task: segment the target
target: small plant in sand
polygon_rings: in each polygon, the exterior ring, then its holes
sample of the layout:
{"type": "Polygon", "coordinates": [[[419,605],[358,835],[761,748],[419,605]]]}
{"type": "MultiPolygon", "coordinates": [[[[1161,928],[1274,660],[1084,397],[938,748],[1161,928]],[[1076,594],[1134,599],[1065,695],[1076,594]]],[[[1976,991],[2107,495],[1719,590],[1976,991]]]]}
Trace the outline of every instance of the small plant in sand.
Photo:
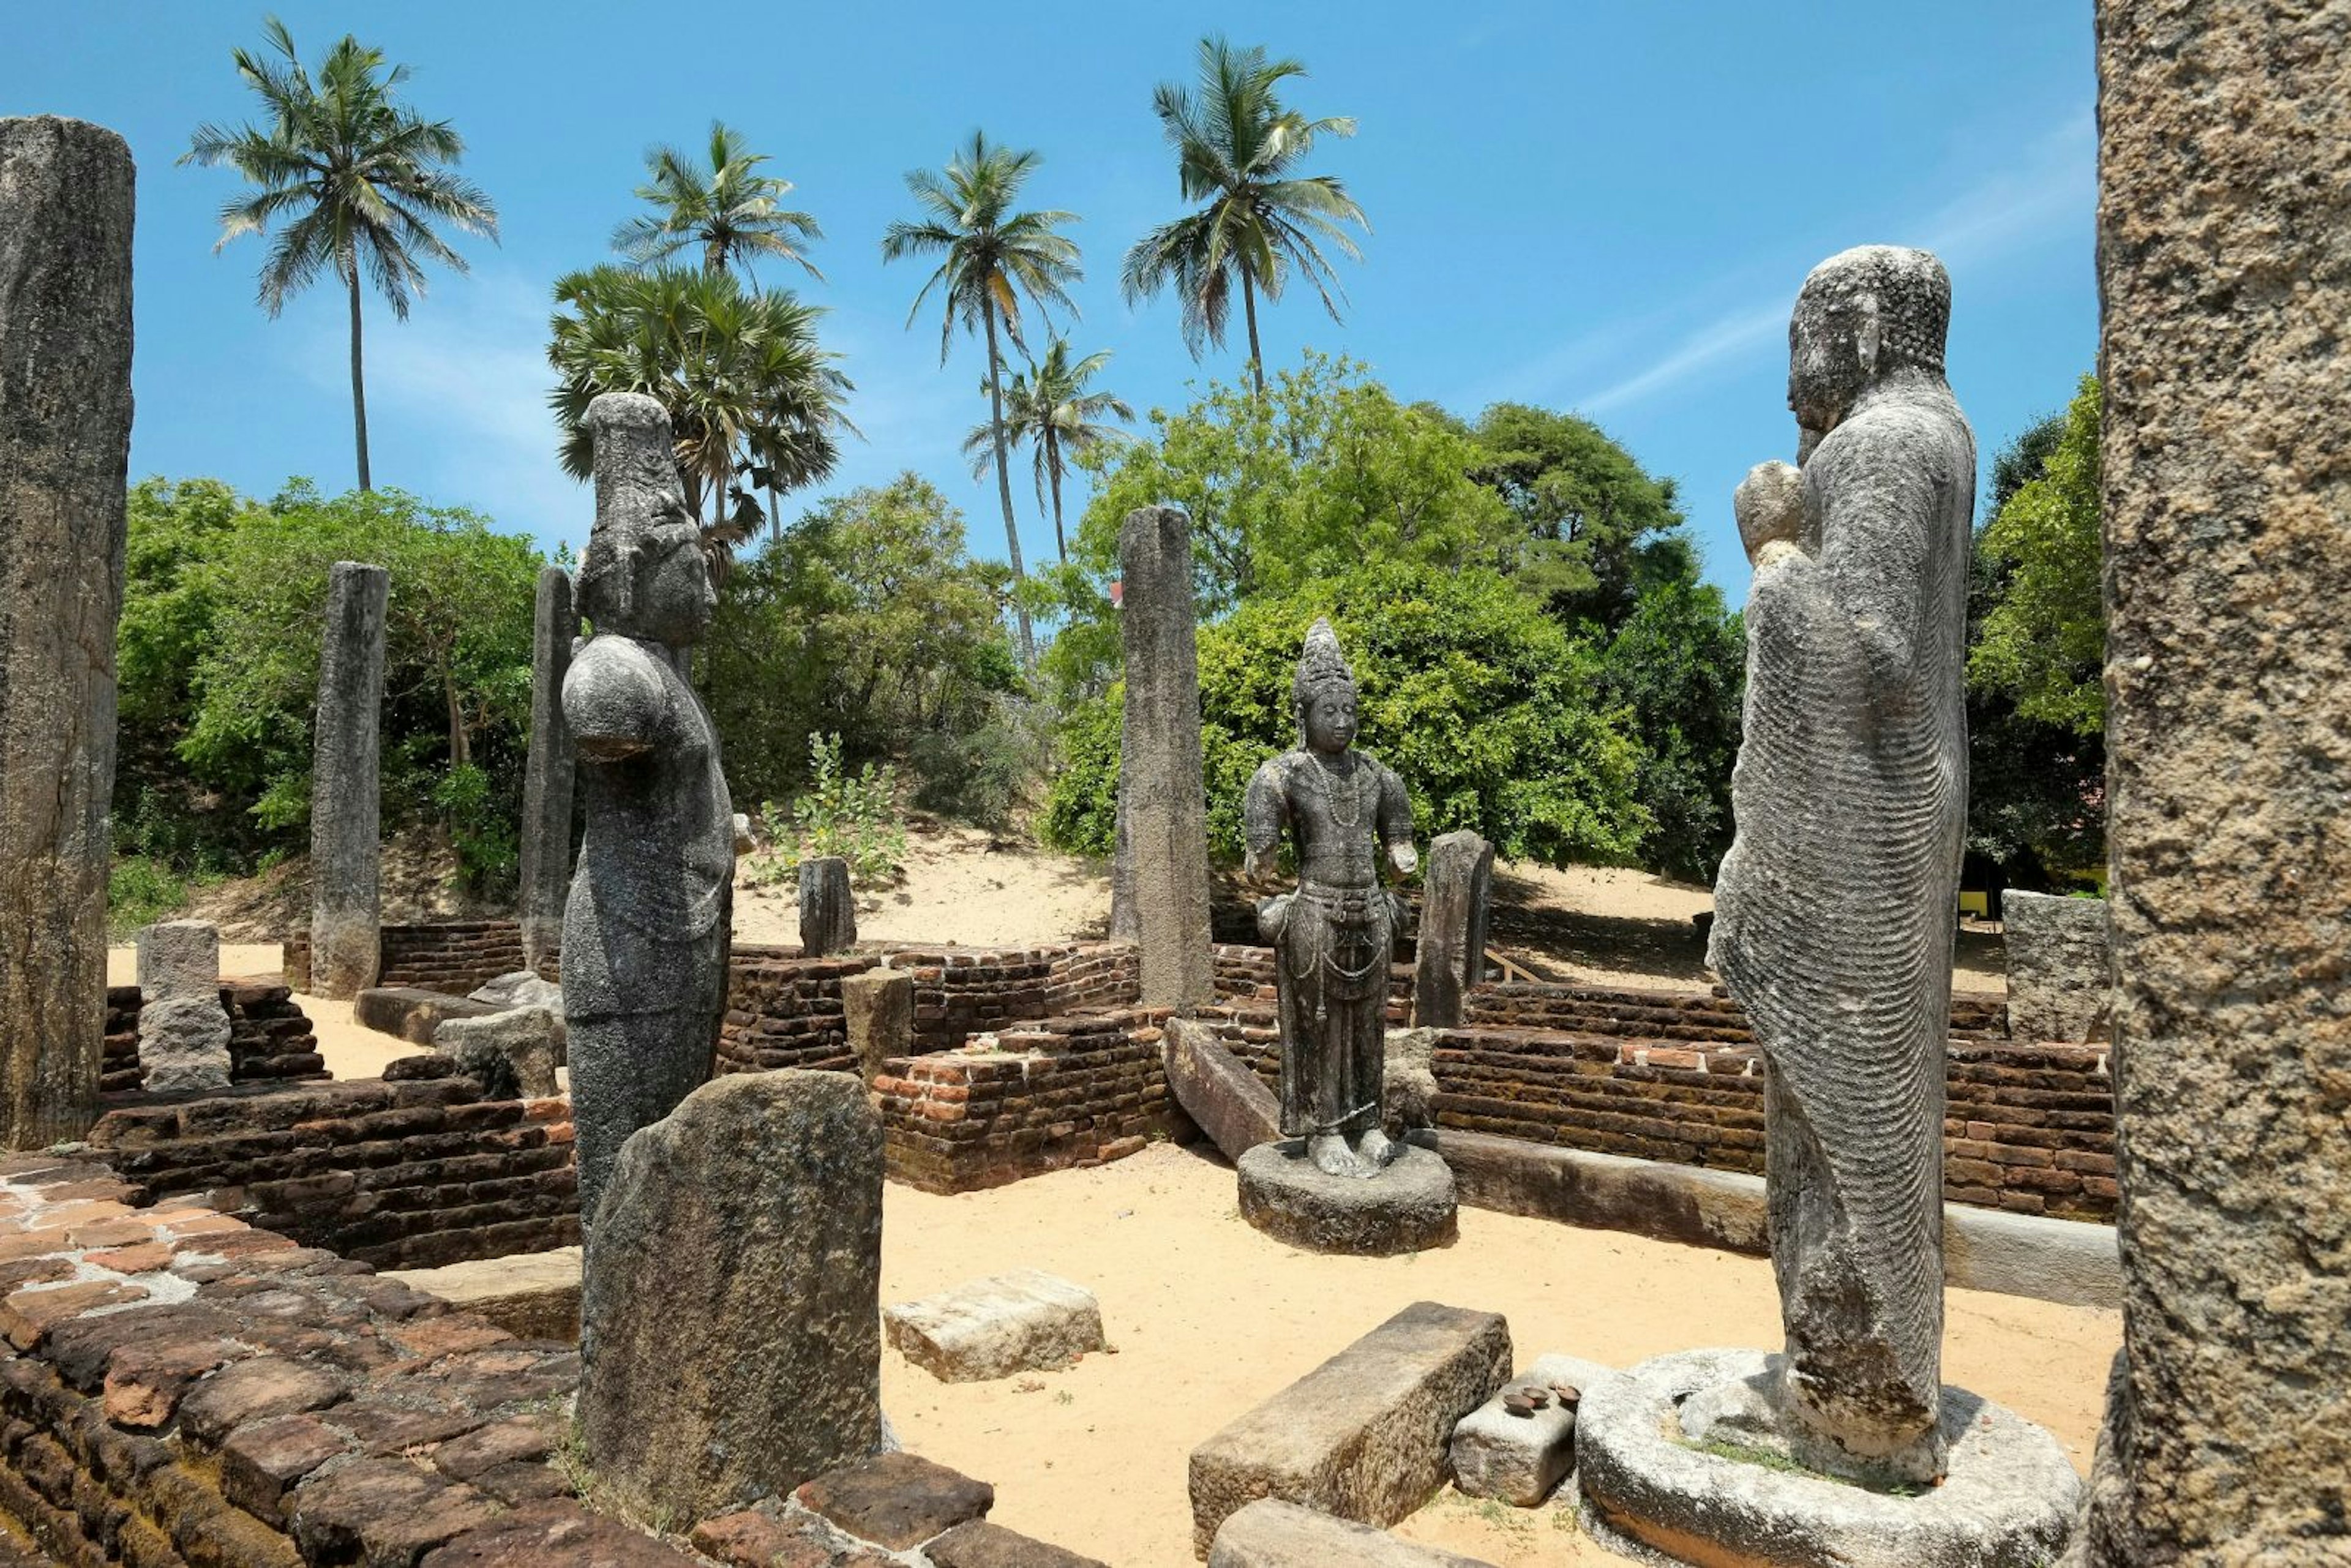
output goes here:
{"type": "Polygon", "coordinates": [[[759,881],[780,883],[794,876],[802,861],[838,856],[848,862],[852,881],[862,887],[891,883],[901,875],[907,851],[907,832],[897,805],[901,785],[893,766],[869,762],[852,775],[842,767],[841,737],[818,733],[810,737],[810,786],[782,812],[771,802],[762,806],[762,821],[774,847],[754,873],[759,881]]]}

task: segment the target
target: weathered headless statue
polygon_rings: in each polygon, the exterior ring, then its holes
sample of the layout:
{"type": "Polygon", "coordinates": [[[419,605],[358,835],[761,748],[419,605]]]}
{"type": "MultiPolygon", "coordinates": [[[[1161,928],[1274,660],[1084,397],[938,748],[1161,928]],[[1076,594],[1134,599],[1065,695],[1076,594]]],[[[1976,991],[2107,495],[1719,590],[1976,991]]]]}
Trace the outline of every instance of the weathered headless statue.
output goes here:
{"type": "Polygon", "coordinates": [[[1738,489],[1735,508],[1754,570],[1746,615],[1749,652],[1744,737],[1732,782],[1738,837],[1719,873],[1708,960],[1749,1013],[1768,1064],[1766,1100],[1770,1229],[1787,1343],[1776,1386],[1759,1392],[1781,1434],[1803,1463],[1866,1479],[1931,1480],[1942,1473],[1938,1355],[1942,1328],[1941,1146],[1956,893],[1965,821],[1964,601],[1975,468],[1973,436],[1942,375],[1950,287],[1939,261],[1922,251],[1864,246],[1824,261],[1804,282],[1792,321],[1789,403],[1799,423],[1801,470],[1761,465],[1738,489]]]}
{"type": "Polygon", "coordinates": [[[596,519],[580,574],[579,602],[595,634],[577,650],[562,685],[563,710],[576,749],[585,838],[567,903],[561,959],[582,1224],[588,1227],[626,1138],[668,1113],[711,1074],[724,1008],[735,852],[732,812],[714,725],[688,680],[688,652],[705,632],[716,599],[696,524],[685,508],[667,416],[656,401],[636,393],[598,396],[586,416],[594,439],[596,519]]]}
{"type": "Polygon", "coordinates": [[[1245,796],[1246,879],[1262,879],[1287,828],[1295,841],[1300,878],[1296,893],[1269,899],[1259,909],[1259,930],[1275,946],[1281,1048],[1280,1129],[1286,1137],[1303,1138],[1314,1166],[1333,1176],[1374,1176],[1400,1152],[1383,1129],[1385,1019],[1395,906],[1381,882],[1381,859],[1406,876],[1417,867],[1409,805],[1402,779],[1371,756],[1350,749],[1357,729],[1356,686],[1328,622],[1318,621],[1308,634],[1292,690],[1303,744],[1268,761],[1254,775],[1245,796]]]}

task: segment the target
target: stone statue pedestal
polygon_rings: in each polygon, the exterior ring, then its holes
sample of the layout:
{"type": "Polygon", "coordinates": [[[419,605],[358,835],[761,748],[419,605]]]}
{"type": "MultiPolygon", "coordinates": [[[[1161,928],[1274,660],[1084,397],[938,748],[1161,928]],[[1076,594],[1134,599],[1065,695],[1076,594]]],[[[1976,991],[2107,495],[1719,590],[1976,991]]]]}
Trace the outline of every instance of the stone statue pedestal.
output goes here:
{"type": "Polygon", "coordinates": [[[1318,1252],[1367,1256],[1394,1256],[1450,1244],[1458,1238],[1457,1186],[1447,1165],[1432,1150],[1405,1143],[1395,1161],[1372,1177],[1327,1175],[1305,1156],[1303,1140],[1289,1139],[1256,1145],[1238,1161],[1240,1212],[1258,1229],[1292,1246],[1318,1252]]]}
{"type": "Polygon", "coordinates": [[[1659,1356],[1585,1389],[1575,1424],[1583,1525],[1601,1544],[1640,1559],[1721,1566],[1833,1562],[1847,1568],[2036,1568],[2055,1559],[2070,1536],[2082,1498],[2080,1480],[2054,1436],[2002,1407],[1949,1385],[1940,1391],[1940,1425],[1949,1450],[1941,1485],[1879,1490],[1793,1469],[1768,1437],[1739,1438],[1719,1421],[1707,1446],[1697,1446],[1683,1429],[1693,1406],[1742,1380],[1767,1381],[1781,1358],[1749,1350],[1701,1350],[1659,1356]],[[1748,1446],[1758,1451],[1755,1460],[1732,1456],[1748,1446]]]}

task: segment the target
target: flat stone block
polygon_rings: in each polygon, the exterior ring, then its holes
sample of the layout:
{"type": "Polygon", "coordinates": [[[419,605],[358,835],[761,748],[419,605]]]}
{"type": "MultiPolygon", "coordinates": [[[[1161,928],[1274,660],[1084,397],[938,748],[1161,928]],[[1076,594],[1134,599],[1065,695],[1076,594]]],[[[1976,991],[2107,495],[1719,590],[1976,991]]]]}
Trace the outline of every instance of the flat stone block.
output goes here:
{"type": "Polygon", "coordinates": [[[1234,1513],[1219,1531],[1207,1559],[1210,1568],[1326,1568],[1343,1563],[1354,1568],[1494,1568],[1490,1563],[1401,1540],[1382,1531],[1280,1500],[1262,1498],[1234,1513]]]}
{"type": "Polygon", "coordinates": [[[408,987],[372,987],[360,990],[353,999],[353,1019],[362,1026],[430,1049],[440,1024],[452,1019],[483,1018],[502,1010],[498,1008],[445,993],[408,987]]]}
{"type": "Polygon", "coordinates": [[[967,1282],[931,1296],[885,1307],[883,1316],[890,1344],[945,1382],[967,1382],[1005,1377],[1024,1371],[1059,1368],[1105,1346],[1099,1306],[1092,1293],[1070,1281],[1033,1270],[1022,1270],[967,1282]]]}
{"type": "Polygon", "coordinates": [[[889,1058],[906,1055],[913,1046],[914,984],[912,976],[901,971],[875,968],[844,977],[841,984],[845,1035],[867,1082],[871,1083],[889,1058]]]}
{"type": "Polygon", "coordinates": [[[385,1270],[382,1276],[453,1303],[518,1338],[576,1341],[580,1328],[582,1249],[574,1245],[541,1252],[474,1260],[429,1269],[385,1270]]]}
{"type": "Polygon", "coordinates": [[[1519,1507],[1536,1507],[1573,1469],[1576,1406],[1554,1392],[1561,1385],[1582,1392],[1604,1379],[1624,1375],[1615,1369],[1565,1354],[1546,1354],[1457,1425],[1449,1446],[1455,1485],[1466,1496],[1497,1500],[1519,1507]],[[1528,1416],[1512,1414],[1503,1404],[1515,1391],[1531,1387],[1544,1390],[1549,1402],[1528,1416]]]}
{"type": "Polygon", "coordinates": [[[1278,1097],[1206,1026],[1186,1019],[1170,1018],[1163,1030],[1163,1062],[1170,1093],[1227,1157],[1236,1163],[1251,1149],[1280,1138],[1278,1097]]]}
{"type": "Polygon", "coordinates": [[[1318,1252],[1386,1257],[1449,1244],[1458,1237],[1455,1180],[1445,1161],[1432,1151],[1407,1144],[1393,1164],[1374,1177],[1333,1176],[1306,1160],[1301,1140],[1259,1145],[1238,1159],[1240,1212],[1252,1227],[1292,1246],[1318,1252]]]}
{"type": "Polygon", "coordinates": [[[1442,1487],[1449,1472],[1447,1448],[1454,1427],[1504,1383],[1512,1363],[1509,1328],[1502,1316],[1424,1301],[1407,1307],[1311,1373],[1222,1429],[1191,1453],[1188,1471],[1196,1555],[1207,1557],[1225,1521],[1254,1499],[1276,1497],[1377,1527],[1391,1525],[1420,1508],[1442,1487]]]}
{"type": "Polygon", "coordinates": [[[996,1500],[993,1487],[918,1456],[898,1452],[882,1454],[834,1469],[802,1485],[794,1495],[800,1504],[852,1535],[898,1551],[914,1547],[957,1525],[985,1517],[996,1500]]]}
{"type": "Polygon", "coordinates": [[[2066,1543],[2079,1510],[2081,1482],[2054,1437],[2002,1407],[1948,1385],[1940,1391],[1941,1424],[1949,1449],[1944,1483],[1907,1497],[1729,1457],[1677,1441],[1677,1401],[1766,1371],[1767,1356],[1759,1351],[1708,1349],[1657,1357],[1588,1391],[1578,1412],[1578,1479],[1584,1526],[1604,1546],[1625,1542],[1713,1568],[1778,1568],[1792,1563],[1834,1563],[1842,1568],[2038,1568],[2055,1560],[2066,1543]]]}
{"type": "Polygon", "coordinates": [[[961,1524],[928,1542],[924,1551],[935,1568],[1110,1568],[1106,1563],[1016,1532],[984,1520],[961,1524]]]}

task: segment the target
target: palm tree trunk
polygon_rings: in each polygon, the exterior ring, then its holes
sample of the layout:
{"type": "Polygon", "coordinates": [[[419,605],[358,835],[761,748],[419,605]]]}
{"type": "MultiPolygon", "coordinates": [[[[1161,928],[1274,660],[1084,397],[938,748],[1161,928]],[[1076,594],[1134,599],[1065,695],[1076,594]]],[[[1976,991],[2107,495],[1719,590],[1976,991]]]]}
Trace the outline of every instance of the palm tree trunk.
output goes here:
{"type": "Polygon", "coordinates": [[[1008,477],[1008,461],[1004,429],[995,305],[990,300],[984,308],[992,416],[991,429],[1000,501],[1008,537],[1008,558],[1015,580],[1015,607],[1023,669],[1033,672],[1036,664],[1033,633],[1024,598],[1018,597],[1025,577],[1008,477]]]}
{"type": "Polygon", "coordinates": [[[356,444],[358,488],[364,493],[371,489],[371,471],[363,382],[363,369],[360,286],[355,257],[347,267],[350,342],[350,368],[356,444]]]}
{"type": "Polygon", "coordinates": [[[1257,396],[1261,405],[1265,399],[1265,383],[1251,276],[1245,267],[1240,269],[1244,299],[1246,321],[1249,343],[1249,360],[1257,396]]]}
{"type": "Polygon", "coordinates": [[[1064,535],[1061,497],[1062,470],[1060,459],[1058,441],[1049,427],[1044,435],[1048,476],[1050,480],[1057,548],[1061,563],[1066,567],[1067,561],[1066,539],[1064,535]]]}

